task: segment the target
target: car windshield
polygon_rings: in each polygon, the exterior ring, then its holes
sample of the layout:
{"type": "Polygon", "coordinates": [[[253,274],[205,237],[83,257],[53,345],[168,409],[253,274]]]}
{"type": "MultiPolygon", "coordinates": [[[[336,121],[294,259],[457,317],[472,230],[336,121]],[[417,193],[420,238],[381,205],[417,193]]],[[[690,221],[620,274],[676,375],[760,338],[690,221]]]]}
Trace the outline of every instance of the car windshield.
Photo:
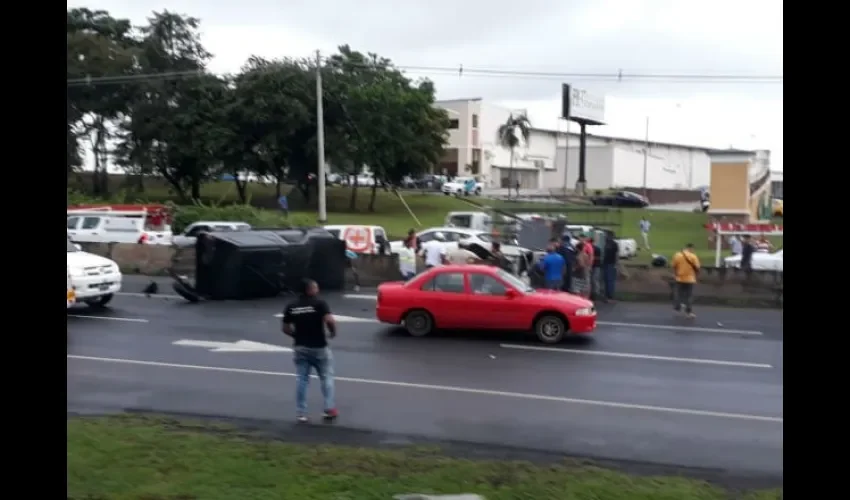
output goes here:
{"type": "Polygon", "coordinates": [[[529,293],[535,291],[530,286],[526,284],[520,279],[514,275],[505,271],[501,269],[497,269],[497,273],[500,277],[503,280],[519,291],[525,293],[529,293]]]}
{"type": "Polygon", "coordinates": [[[71,240],[69,240],[71,239],[67,240],[67,253],[79,251],[71,240]]]}

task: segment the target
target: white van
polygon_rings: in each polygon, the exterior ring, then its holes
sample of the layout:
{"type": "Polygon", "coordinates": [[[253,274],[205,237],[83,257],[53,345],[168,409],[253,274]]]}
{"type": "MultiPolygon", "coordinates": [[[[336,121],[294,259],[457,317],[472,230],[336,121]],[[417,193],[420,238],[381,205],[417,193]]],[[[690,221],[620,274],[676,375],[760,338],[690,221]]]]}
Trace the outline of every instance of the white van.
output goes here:
{"type": "Polygon", "coordinates": [[[84,302],[93,307],[103,307],[111,301],[115,293],[120,291],[122,284],[122,275],[116,262],[100,256],[82,251],[79,245],[72,242],[69,237],[67,241],[67,268],[70,288],[73,288],[75,302],[84,302]]]}
{"type": "Polygon", "coordinates": [[[68,208],[66,231],[73,241],[78,242],[107,243],[136,243],[170,245],[173,237],[170,224],[162,213],[164,209],[160,209],[153,205],[150,210],[144,205],[105,205],[101,206],[85,206],[81,208],[68,208]]]}
{"type": "Polygon", "coordinates": [[[387,238],[386,232],[383,227],[379,226],[361,225],[326,225],[324,228],[339,239],[345,241],[347,249],[355,253],[362,254],[380,254],[382,249],[386,253],[390,253],[390,244],[387,238]]]}

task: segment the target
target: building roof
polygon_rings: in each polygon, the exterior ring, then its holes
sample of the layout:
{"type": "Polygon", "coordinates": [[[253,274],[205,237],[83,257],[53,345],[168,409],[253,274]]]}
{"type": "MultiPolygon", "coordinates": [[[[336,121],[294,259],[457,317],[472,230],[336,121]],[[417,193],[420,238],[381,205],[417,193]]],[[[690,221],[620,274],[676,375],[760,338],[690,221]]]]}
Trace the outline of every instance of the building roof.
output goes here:
{"type": "MultiPolygon", "coordinates": [[[[723,149],[685,144],[649,140],[650,146],[661,146],[702,151],[714,154],[755,154],[755,151],[737,149],[733,148],[723,149]]],[[[619,136],[603,135],[587,133],[587,137],[609,141],[615,141],[642,144],[648,142],[644,139],[623,137],[619,136]]],[[[533,127],[532,130],[547,133],[562,135],[568,134],[574,137],[579,137],[580,133],[571,131],[569,132],[533,127]]]]}

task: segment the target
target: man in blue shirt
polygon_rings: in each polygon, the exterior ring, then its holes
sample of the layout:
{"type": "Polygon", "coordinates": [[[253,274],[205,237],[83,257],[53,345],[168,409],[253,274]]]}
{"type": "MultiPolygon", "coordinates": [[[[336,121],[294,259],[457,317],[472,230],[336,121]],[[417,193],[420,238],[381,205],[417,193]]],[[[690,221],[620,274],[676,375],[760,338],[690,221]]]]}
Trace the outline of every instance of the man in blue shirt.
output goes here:
{"type": "Polygon", "coordinates": [[[547,248],[547,253],[538,264],[539,268],[543,271],[544,276],[545,288],[552,290],[560,290],[562,283],[566,263],[564,258],[560,254],[556,252],[556,246],[557,242],[551,242],[547,248]]]}

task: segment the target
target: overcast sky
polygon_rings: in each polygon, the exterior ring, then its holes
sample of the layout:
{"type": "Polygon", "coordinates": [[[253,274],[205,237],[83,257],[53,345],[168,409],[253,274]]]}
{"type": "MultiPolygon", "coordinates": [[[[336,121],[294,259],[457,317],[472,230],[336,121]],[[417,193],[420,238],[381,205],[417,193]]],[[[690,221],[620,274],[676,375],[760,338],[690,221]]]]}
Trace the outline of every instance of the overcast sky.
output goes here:
{"type": "Polygon", "coordinates": [[[141,24],[152,11],[166,9],[201,19],[204,45],[215,55],[209,69],[216,72],[235,72],[252,53],[263,57],[306,56],[318,50],[327,54],[343,43],[390,58],[400,67],[467,68],[462,76],[454,71],[410,70],[411,76],[426,76],[435,81],[439,99],[475,97],[529,110],[534,126],[567,129],[564,123],[558,124],[560,84],[566,82],[606,96],[606,126],[591,129],[592,133],[644,138],[648,115],[650,140],[710,146],[771,149],[773,170],[782,170],[783,110],[782,83],[688,83],[665,81],[646,83],[627,78],[617,84],[600,78],[560,77],[484,76],[473,71],[477,68],[562,74],[622,74],[783,75],[783,4],[774,0],[715,0],[707,3],[690,0],[294,0],[242,0],[234,3],[191,0],[137,0],[133,2],[101,0],[94,2],[68,1],[68,7],[103,9],[141,24]]]}

